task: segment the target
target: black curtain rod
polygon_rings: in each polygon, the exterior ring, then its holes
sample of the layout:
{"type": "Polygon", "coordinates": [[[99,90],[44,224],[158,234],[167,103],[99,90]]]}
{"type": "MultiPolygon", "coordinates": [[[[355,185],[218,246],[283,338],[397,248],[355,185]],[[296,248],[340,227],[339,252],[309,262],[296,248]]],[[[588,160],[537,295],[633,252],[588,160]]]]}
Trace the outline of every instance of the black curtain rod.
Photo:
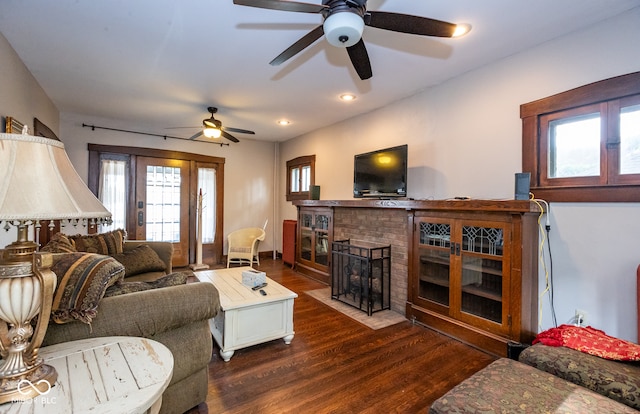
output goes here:
{"type": "MultiPolygon", "coordinates": [[[[98,126],[85,124],[83,122],[82,127],[91,128],[92,132],[93,130],[98,129],[113,131],[130,133],[151,136],[163,138],[166,140],[167,138],[185,140],[190,141],[194,141],[188,138],[179,137],[168,135],[163,135],[136,131],[105,127],[98,126]]],[[[228,146],[231,144],[219,142],[205,141],[199,141],[218,145],[223,146],[228,146]]]]}

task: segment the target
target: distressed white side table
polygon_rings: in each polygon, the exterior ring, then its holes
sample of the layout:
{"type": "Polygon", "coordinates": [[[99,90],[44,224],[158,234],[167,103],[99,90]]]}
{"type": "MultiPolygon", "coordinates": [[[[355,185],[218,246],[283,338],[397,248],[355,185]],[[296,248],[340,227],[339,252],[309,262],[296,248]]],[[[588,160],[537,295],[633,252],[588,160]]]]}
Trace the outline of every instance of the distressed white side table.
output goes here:
{"type": "Polygon", "coordinates": [[[31,413],[63,414],[94,413],[110,414],[139,413],[158,413],[162,402],[162,394],[167,387],[172,377],[174,360],[172,354],[164,345],[150,339],[131,337],[102,337],[69,342],[41,348],[40,354],[48,365],[52,366],[57,370],[58,378],[55,384],[48,392],[27,401],[8,403],[0,405],[0,413],[14,414],[31,413]]]}
{"type": "Polygon", "coordinates": [[[263,289],[267,295],[263,295],[242,284],[242,271],[252,268],[248,266],[224,269],[195,272],[197,278],[202,282],[212,283],[218,289],[220,301],[221,311],[213,318],[209,320],[210,329],[213,336],[220,349],[220,354],[224,361],[228,362],[236,350],[276,339],[282,338],[286,344],[290,344],[294,336],[293,323],[293,312],[294,300],[299,295],[267,277],[267,286],[263,289]]]}

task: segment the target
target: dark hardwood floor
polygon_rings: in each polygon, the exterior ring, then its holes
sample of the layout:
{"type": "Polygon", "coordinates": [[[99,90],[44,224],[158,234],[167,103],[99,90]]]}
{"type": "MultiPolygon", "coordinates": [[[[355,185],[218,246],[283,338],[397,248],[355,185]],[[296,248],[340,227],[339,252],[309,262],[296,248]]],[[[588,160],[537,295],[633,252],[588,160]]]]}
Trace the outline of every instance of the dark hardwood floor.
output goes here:
{"type": "Polygon", "coordinates": [[[266,271],[269,277],[297,293],[294,308],[295,337],[289,346],[278,340],[236,351],[230,361],[225,363],[218,354],[219,348],[215,344],[209,368],[209,389],[206,403],[189,411],[188,414],[241,413],[426,413],[431,403],[457,384],[493,361],[494,357],[424,327],[407,321],[379,330],[372,330],[308,296],[305,291],[326,287],[321,283],[293,271],[279,260],[261,260],[260,270],[266,271]]]}

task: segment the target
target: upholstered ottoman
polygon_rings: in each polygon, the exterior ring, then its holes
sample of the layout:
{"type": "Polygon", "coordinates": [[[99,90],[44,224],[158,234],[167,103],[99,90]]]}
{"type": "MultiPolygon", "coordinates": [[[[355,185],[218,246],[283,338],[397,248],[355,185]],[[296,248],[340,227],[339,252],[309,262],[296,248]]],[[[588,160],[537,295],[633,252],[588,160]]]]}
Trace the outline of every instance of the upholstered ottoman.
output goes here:
{"type": "Polygon", "coordinates": [[[556,347],[537,344],[524,350],[519,357],[519,361],[581,386],[585,387],[600,394],[636,409],[640,411],[640,362],[620,362],[605,359],[565,347],[556,347]]]}
{"type": "Polygon", "coordinates": [[[510,359],[503,358],[494,362],[458,385],[432,404],[428,413],[434,414],[453,413],[575,413],[638,413],[633,409],[589,390],[537,369],[510,359]]]}

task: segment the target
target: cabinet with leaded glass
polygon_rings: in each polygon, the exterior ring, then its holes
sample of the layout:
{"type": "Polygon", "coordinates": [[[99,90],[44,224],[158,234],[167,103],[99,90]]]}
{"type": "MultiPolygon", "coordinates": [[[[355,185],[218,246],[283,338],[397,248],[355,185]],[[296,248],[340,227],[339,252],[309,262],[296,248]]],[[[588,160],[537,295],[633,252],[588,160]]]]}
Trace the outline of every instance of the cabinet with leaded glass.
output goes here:
{"type": "Polygon", "coordinates": [[[329,208],[320,208],[300,207],[298,214],[298,230],[296,260],[296,267],[298,271],[313,277],[326,283],[330,282],[329,271],[330,249],[333,231],[332,226],[333,211],[329,208]]]}
{"type": "Polygon", "coordinates": [[[412,251],[409,290],[408,314],[430,326],[496,354],[505,355],[507,341],[529,342],[535,331],[537,269],[535,258],[537,234],[534,215],[517,212],[482,211],[451,211],[416,211],[412,218],[413,224],[412,251]]]}

